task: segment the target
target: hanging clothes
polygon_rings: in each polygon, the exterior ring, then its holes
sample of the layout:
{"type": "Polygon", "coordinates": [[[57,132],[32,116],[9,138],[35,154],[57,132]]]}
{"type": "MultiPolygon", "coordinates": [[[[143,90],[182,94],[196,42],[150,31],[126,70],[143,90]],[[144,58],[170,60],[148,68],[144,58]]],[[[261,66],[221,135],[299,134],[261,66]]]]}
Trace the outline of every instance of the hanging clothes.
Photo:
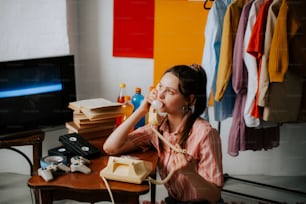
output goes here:
{"type": "Polygon", "coordinates": [[[248,73],[243,59],[244,41],[244,37],[248,21],[250,10],[255,0],[252,0],[244,5],[241,15],[237,31],[236,40],[235,40],[233,56],[233,73],[232,77],[233,83],[233,88],[237,94],[233,113],[233,117],[232,124],[229,135],[228,146],[228,154],[232,156],[238,156],[240,151],[250,150],[254,150],[270,149],[279,145],[279,128],[278,126],[254,128],[246,127],[244,119],[244,109],[246,100],[248,85],[248,73]]]}
{"type": "Polygon", "coordinates": [[[276,24],[275,29],[274,36],[278,36],[272,39],[271,46],[269,66],[269,74],[271,82],[283,82],[285,74],[288,69],[288,64],[294,63],[294,66],[291,67],[292,70],[301,76],[306,77],[306,61],[305,57],[306,55],[306,51],[304,46],[306,42],[305,33],[305,21],[306,13],[305,15],[306,3],[302,0],[298,1],[294,0],[283,0],[279,13],[276,24]],[[292,51],[293,53],[289,52],[292,51]]]}
{"type": "Polygon", "coordinates": [[[306,68],[306,51],[304,46],[306,42],[306,36],[305,34],[306,24],[305,20],[306,16],[305,12],[306,6],[305,1],[283,0],[279,10],[278,16],[276,20],[275,28],[270,48],[268,72],[270,81],[269,88],[268,104],[264,108],[263,120],[282,122],[306,122],[306,91],[305,86],[306,68]]]}
{"type": "Polygon", "coordinates": [[[267,93],[269,86],[268,65],[269,61],[269,57],[270,47],[273,35],[276,22],[276,20],[282,0],[274,0],[270,6],[268,12],[267,20],[266,21],[266,27],[264,45],[264,51],[262,57],[261,70],[259,78],[258,98],[257,101],[258,106],[264,107],[267,103],[267,93]]]}
{"type": "MultiPolygon", "coordinates": [[[[208,101],[211,91],[215,96],[216,85],[215,87],[216,79],[216,74],[214,74],[218,72],[218,66],[219,62],[221,41],[222,33],[222,29],[223,21],[226,10],[228,6],[233,0],[219,0],[214,2],[208,14],[206,27],[205,28],[205,42],[203,55],[202,62],[202,66],[206,72],[207,76],[207,91],[208,101]]],[[[214,101],[213,105],[214,111],[214,121],[222,121],[230,117],[232,117],[232,113],[235,99],[235,95],[230,85],[225,92],[224,96],[220,102],[214,101]]]]}
{"type": "MultiPolygon", "coordinates": [[[[209,90],[212,90],[215,83],[215,100],[219,102],[223,100],[227,89],[232,79],[232,87],[236,96],[232,116],[232,124],[229,135],[228,146],[228,154],[232,156],[239,156],[239,151],[250,150],[267,150],[279,146],[280,132],[280,124],[287,122],[306,122],[306,116],[306,34],[306,11],[306,3],[301,0],[234,0],[227,8],[223,18],[219,63],[216,59],[217,68],[210,65],[211,77],[209,90]]],[[[203,60],[204,70],[208,67],[203,60]]],[[[206,45],[212,49],[215,44],[206,45]]],[[[209,56],[204,54],[203,59],[209,56]]],[[[207,36],[209,31],[207,27],[207,36]]]]}
{"type": "Polygon", "coordinates": [[[246,102],[244,112],[244,117],[245,123],[247,127],[257,127],[261,124],[259,118],[256,118],[251,115],[251,111],[254,101],[255,98],[258,85],[258,79],[257,68],[258,64],[256,59],[254,56],[247,52],[248,46],[250,41],[252,30],[255,24],[258,12],[259,12],[260,8],[265,2],[265,0],[255,0],[250,10],[247,24],[244,39],[244,44],[243,57],[246,68],[248,72],[248,85],[246,102]]]}
{"type": "Polygon", "coordinates": [[[240,17],[243,6],[249,0],[234,0],[228,7],[225,14],[223,23],[221,43],[220,58],[216,82],[216,86],[215,101],[221,101],[221,100],[230,81],[232,73],[233,48],[234,46],[236,35],[237,30],[240,17]]]}
{"type": "Polygon", "coordinates": [[[258,105],[258,95],[260,76],[261,70],[262,58],[264,50],[264,43],[265,35],[266,23],[268,12],[268,10],[272,2],[272,0],[267,0],[260,8],[260,9],[256,18],[256,21],[252,30],[252,31],[247,49],[247,52],[254,56],[256,58],[257,64],[257,72],[258,80],[254,101],[252,105],[250,114],[255,118],[261,118],[262,116],[262,110],[258,105]]]}
{"type": "Polygon", "coordinates": [[[244,5],[241,14],[238,26],[233,52],[233,67],[232,76],[233,88],[237,95],[236,96],[235,104],[234,108],[231,128],[229,133],[228,146],[228,154],[232,156],[238,156],[240,150],[245,150],[245,141],[246,128],[244,120],[244,112],[245,102],[247,90],[247,83],[248,75],[243,59],[243,54],[242,56],[244,45],[243,47],[243,42],[244,36],[249,14],[250,9],[254,1],[255,0],[251,0],[244,5]]]}

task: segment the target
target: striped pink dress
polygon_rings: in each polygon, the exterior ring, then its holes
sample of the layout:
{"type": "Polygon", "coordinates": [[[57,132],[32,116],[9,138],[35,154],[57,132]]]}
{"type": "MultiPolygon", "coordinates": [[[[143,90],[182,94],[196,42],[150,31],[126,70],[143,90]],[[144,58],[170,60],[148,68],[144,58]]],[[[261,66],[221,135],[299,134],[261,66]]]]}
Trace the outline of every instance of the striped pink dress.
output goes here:
{"type": "MultiPolygon", "coordinates": [[[[209,123],[201,118],[198,118],[193,125],[190,135],[186,143],[186,147],[187,153],[193,157],[196,161],[198,174],[208,181],[215,184],[220,187],[222,187],[224,183],[223,178],[222,157],[221,142],[220,136],[216,129],[212,127],[209,123]]],[[[172,157],[174,153],[171,149],[164,145],[153,132],[149,124],[129,133],[129,138],[144,151],[153,145],[159,153],[159,158],[158,170],[161,177],[163,179],[171,172],[172,164],[171,166],[172,157]]],[[[178,200],[182,201],[199,200],[200,195],[198,195],[197,190],[191,182],[181,173],[175,173],[165,185],[166,188],[170,196],[178,200]]],[[[182,128],[188,118],[188,114],[187,114],[181,124],[177,131],[170,133],[167,119],[163,121],[160,127],[160,131],[172,144],[176,144],[179,141],[177,136],[182,130],[182,128]]]]}

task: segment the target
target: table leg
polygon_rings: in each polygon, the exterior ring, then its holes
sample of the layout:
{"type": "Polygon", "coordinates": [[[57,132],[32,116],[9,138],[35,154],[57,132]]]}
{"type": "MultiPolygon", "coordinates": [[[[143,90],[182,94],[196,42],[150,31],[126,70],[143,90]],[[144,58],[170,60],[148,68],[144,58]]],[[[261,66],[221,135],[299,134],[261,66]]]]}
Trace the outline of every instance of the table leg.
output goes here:
{"type": "MultiPolygon", "coordinates": [[[[42,143],[37,143],[33,145],[33,171],[37,171],[40,167],[40,159],[42,156],[42,143]]],[[[33,174],[35,172],[32,172],[32,176],[33,174]]]]}
{"type": "MultiPolygon", "coordinates": [[[[150,190],[151,188],[150,193],[151,203],[154,204],[155,204],[156,200],[156,184],[155,184],[151,182],[150,185],[150,190]]],[[[151,177],[156,180],[156,170],[155,172],[151,174],[151,177]]]]}
{"type": "MultiPolygon", "coordinates": [[[[126,203],[129,204],[139,204],[139,196],[138,195],[136,196],[130,195],[132,196],[128,196],[127,198],[127,202],[126,203]]],[[[124,201],[122,202],[120,203],[124,203],[124,202],[124,201]]]]}
{"type": "Polygon", "coordinates": [[[40,191],[41,200],[41,204],[52,204],[53,202],[52,191],[50,191],[40,190],[39,193],[40,191]]]}
{"type": "MultiPolygon", "coordinates": [[[[30,173],[33,175],[34,175],[40,167],[40,159],[42,156],[42,143],[44,138],[44,134],[40,134],[42,135],[39,135],[37,140],[38,142],[33,144],[33,172],[30,173]]],[[[40,203],[39,196],[39,190],[35,189],[32,191],[34,191],[35,203],[40,203]]]]}

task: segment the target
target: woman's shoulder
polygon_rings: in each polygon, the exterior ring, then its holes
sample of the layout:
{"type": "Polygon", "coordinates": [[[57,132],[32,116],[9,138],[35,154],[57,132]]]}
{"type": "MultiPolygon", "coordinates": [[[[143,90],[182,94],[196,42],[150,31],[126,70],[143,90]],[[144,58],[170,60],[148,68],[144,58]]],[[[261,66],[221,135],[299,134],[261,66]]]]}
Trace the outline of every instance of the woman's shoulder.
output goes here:
{"type": "Polygon", "coordinates": [[[200,117],[199,117],[195,120],[194,125],[197,126],[203,126],[209,128],[213,128],[211,124],[211,123],[204,119],[200,117]]]}
{"type": "Polygon", "coordinates": [[[215,134],[217,133],[217,129],[212,126],[211,123],[210,123],[206,120],[200,117],[196,119],[193,126],[193,131],[195,131],[197,133],[204,133],[205,135],[210,134],[210,133],[215,134]]]}

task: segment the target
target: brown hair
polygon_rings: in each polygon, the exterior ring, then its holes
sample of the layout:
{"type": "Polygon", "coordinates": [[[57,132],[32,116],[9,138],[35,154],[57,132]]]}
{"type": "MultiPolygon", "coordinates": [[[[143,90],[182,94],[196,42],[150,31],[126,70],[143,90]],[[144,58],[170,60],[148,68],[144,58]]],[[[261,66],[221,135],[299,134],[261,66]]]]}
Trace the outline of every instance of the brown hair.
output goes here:
{"type": "Polygon", "coordinates": [[[203,68],[199,65],[194,64],[189,66],[185,65],[177,65],[166,70],[164,74],[171,73],[175,75],[179,79],[179,83],[178,88],[181,94],[187,99],[188,99],[190,95],[194,95],[195,97],[194,111],[191,115],[190,119],[188,119],[184,128],[182,134],[179,144],[183,147],[185,146],[185,143],[189,136],[191,129],[196,118],[200,116],[205,110],[207,106],[207,102],[206,89],[207,79],[206,74],[203,68]]]}

